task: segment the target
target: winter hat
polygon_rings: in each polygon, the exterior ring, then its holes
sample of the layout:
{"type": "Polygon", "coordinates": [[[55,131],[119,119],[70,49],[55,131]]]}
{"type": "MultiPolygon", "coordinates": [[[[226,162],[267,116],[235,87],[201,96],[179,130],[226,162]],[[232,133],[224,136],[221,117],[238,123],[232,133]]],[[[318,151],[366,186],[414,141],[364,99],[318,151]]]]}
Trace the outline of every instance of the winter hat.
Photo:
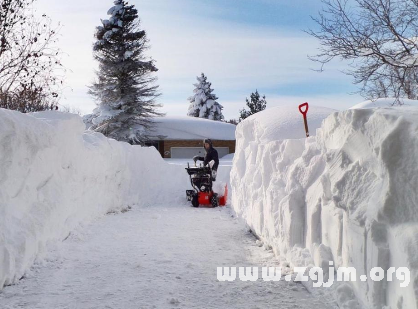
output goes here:
{"type": "Polygon", "coordinates": [[[212,143],[211,139],[207,138],[206,139],[205,138],[203,142],[205,143],[203,144],[208,143],[212,148],[212,143]]]}

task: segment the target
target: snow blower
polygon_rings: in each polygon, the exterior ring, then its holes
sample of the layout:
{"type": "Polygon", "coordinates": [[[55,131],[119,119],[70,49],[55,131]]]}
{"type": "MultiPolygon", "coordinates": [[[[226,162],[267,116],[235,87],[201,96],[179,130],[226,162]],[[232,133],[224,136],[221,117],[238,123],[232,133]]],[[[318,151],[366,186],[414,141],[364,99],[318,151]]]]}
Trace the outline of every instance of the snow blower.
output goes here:
{"type": "Polygon", "coordinates": [[[211,167],[209,166],[199,166],[190,167],[188,162],[188,166],[186,169],[190,177],[190,181],[193,188],[193,190],[186,190],[187,200],[191,202],[193,207],[198,207],[201,205],[207,207],[211,207],[224,206],[226,205],[228,190],[227,185],[225,185],[225,190],[223,196],[219,196],[217,193],[213,192],[213,183],[211,167]]]}

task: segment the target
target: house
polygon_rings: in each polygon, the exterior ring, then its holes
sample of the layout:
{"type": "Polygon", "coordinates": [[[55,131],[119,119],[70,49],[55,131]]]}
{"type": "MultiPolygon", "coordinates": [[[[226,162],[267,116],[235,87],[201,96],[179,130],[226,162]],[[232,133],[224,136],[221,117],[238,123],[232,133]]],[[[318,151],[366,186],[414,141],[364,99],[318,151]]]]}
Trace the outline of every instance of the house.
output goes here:
{"type": "Polygon", "coordinates": [[[150,140],[146,145],[156,147],[163,158],[191,158],[197,155],[204,156],[203,141],[206,138],[210,138],[213,142],[214,148],[217,149],[220,158],[228,154],[235,152],[235,132],[236,126],[228,123],[187,116],[179,116],[175,117],[163,117],[155,119],[155,126],[153,130],[148,133],[150,140]]]}

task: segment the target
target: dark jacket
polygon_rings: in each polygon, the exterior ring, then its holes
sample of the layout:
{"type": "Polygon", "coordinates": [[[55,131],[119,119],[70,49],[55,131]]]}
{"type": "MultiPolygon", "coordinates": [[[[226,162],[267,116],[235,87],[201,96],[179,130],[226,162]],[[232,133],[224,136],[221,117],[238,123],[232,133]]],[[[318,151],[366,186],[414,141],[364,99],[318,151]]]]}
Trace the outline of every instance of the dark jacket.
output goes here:
{"type": "Polygon", "coordinates": [[[219,165],[219,161],[218,154],[217,150],[212,147],[210,147],[206,152],[206,153],[205,157],[198,157],[198,160],[203,161],[204,161],[204,164],[202,165],[206,166],[210,161],[214,160],[215,163],[212,169],[213,170],[217,171],[217,169],[219,165]]]}

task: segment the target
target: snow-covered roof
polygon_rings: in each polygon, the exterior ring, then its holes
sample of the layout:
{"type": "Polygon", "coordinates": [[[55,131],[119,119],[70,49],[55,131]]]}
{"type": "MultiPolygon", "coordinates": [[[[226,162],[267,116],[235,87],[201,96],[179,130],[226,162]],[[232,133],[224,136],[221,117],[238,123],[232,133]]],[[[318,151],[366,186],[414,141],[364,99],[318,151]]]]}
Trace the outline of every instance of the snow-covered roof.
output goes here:
{"type": "Polygon", "coordinates": [[[148,134],[156,139],[173,140],[197,140],[207,138],[215,140],[235,140],[235,132],[236,126],[228,123],[187,116],[165,116],[167,117],[155,118],[155,127],[153,131],[148,134]]]}

